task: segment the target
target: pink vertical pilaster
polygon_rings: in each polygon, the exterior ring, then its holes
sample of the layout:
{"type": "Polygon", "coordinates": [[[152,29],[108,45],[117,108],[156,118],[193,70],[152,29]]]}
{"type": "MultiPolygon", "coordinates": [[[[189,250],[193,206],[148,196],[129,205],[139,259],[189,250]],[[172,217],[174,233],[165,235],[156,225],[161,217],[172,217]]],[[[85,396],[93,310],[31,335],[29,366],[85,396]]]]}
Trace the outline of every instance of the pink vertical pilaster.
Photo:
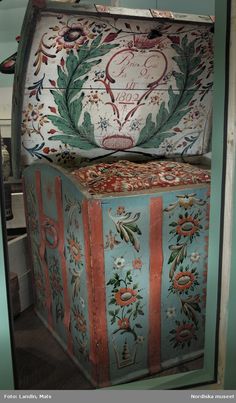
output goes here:
{"type": "Polygon", "coordinates": [[[89,311],[90,333],[90,359],[93,366],[93,377],[98,386],[103,387],[110,385],[109,362],[108,337],[107,332],[106,303],[105,273],[104,258],[103,227],[101,202],[96,200],[83,201],[82,209],[85,241],[85,249],[87,281],[89,311]]]}
{"type": "Polygon", "coordinates": [[[149,345],[148,349],[149,365],[149,369],[151,374],[159,372],[161,368],[161,294],[162,272],[163,261],[162,240],[162,198],[150,198],[150,281],[149,320],[149,345]]]}
{"type": "Polygon", "coordinates": [[[65,255],[65,249],[64,226],[64,217],[62,195],[62,185],[60,177],[56,177],[54,186],[55,186],[56,205],[57,211],[57,219],[58,217],[57,223],[58,245],[58,250],[60,258],[62,277],[64,296],[64,317],[63,321],[67,334],[67,349],[70,354],[73,354],[73,344],[72,335],[70,329],[71,316],[70,313],[70,301],[68,289],[67,267],[65,255]]]}
{"type": "Polygon", "coordinates": [[[49,270],[46,258],[46,240],[44,228],[45,218],[43,207],[43,202],[41,188],[41,176],[40,171],[36,171],[35,174],[36,188],[36,192],[38,204],[39,224],[39,237],[40,235],[39,242],[40,242],[39,249],[39,254],[43,269],[45,278],[46,305],[47,308],[48,322],[49,327],[53,328],[52,307],[52,296],[51,291],[49,274],[49,270]]]}

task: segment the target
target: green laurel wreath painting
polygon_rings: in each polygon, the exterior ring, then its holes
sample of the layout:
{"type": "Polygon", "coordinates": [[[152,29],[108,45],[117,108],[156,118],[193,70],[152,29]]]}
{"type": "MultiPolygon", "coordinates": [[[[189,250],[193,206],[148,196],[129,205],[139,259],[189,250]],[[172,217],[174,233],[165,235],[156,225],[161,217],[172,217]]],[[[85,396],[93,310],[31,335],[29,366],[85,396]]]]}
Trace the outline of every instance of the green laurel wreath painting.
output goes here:
{"type": "Polygon", "coordinates": [[[97,38],[93,40],[89,48],[88,42],[81,46],[76,56],[72,50],[66,60],[66,67],[67,73],[63,71],[62,67],[58,65],[58,77],[57,84],[59,88],[63,88],[63,90],[51,90],[55,102],[58,107],[58,112],[60,116],[48,115],[47,118],[60,130],[66,134],[52,136],[48,139],[59,140],[66,144],[83,149],[89,149],[98,147],[95,141],[94,134],[94,126],[92,123],[90,114],[88,112],[84,113],[84,119],[82,125],[78,127],[78,123],[81,115],[83,106],[82,101],[84,97],[82,90],[84,84],[87,80],[88,76],[83,77],[84,75],[89,73],[92,67],[98,65],[102,59],[90,60],[92,59],[103,56],[118,45],[114,44],[101,44],[102,35],[100,34],[97,38]]]}
{"type": "MultiPolygon", "coordinates": [[[[101,33],[88,48],[88,42],[81,46],[76,56],[72,50],[66,60],[66,73],[61,66],[58,66],[58,77],[57,84],[58,88],[64,88],[61,90],[51,90],[55,102],[58,108],[58,114],[61,116],[46,115],[56,127],[65,134],[51,136],[49,140],[59,140],[73,147],[77,147],[81,149],[89,149],[98,147],[94,134],[94,125],[92,122],[91,115],[87,112],[84,113],[84,119],[82,125],[78,126],[82,111],[83,106],[82,102],[85,95],[82,89],[87,80],[91,68],[97,65],[102,61],[101,57],[119,45],[117,44],[104,44],[100,45],[102,37],[101,33]],[[99,59],[90,60],[99,57],[99,59]]],[[[173,57],[180,71],[173,71],[178,91],[176,94],[171,87],[168,90],[169,101],[167,106],[164,100],[161,104],[159,111],[156,116],[156,122],[152,122],[152,113],[148,114],[145,125],[142,129],[137,142],[137,146],[141,146],[147,148],[156,148],[167,138],[176,135],[172,130],[190,110],[189,104],[196,92],[195,83],[205,68],[204,66],[198,67],[201,62],[201,57],[197,55],[195,49],[197,40],[195,39],[189,43],[186,34],[181,42],[181,45],[171,44],[172,48],[176,51],[177,55],[173,57]]]]}
{"type": "Polygon", "coordinates": [[[93,16],[64,15],[56,16],[48,15],[43,24],[39,26],[33,41],[29,64],[33,68],[28,70],[26,75],[27,89],[25,93],[21,127],[23,163],[27,165],[39,158],[65,165],[75,164],[83,158],[95,158],[115,152],[140,152],[159,156],[184,155],[198,155],[208,151],[211,128],[211,97],[213,62],[213,37],[210,25],[189,24],[188,28],[181,22],[163,22],[108,17],[103,19],[93,16]]]}

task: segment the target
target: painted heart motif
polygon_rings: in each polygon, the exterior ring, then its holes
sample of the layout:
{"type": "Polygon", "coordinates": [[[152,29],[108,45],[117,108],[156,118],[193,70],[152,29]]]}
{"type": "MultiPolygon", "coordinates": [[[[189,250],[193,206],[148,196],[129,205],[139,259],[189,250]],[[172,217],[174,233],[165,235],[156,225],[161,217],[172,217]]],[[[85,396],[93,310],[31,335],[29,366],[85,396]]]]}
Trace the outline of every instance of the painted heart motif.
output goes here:
{"type": "MultiPolygon", "coordinates": [[[[135,130],[133,135],[130,134],[129,125],[132,119],[136,116],[140,117],[148,114],[146,101],[151,93],[156,89],[166,74],[168,65],[166,56],[161,50],[155,49],[148,49],[155,44],[145,36],[144,39],[140,37],[133,43],[141,48],[139,50],[135,47],[122,49],[113,54],[105,67],[105,79],[96,80],[102,83],[110,99],[105,102],[105,106],[112,109],[114,115],[113,120],[113,124],[109,131],[109,135],[101,136],[101,146],[107,149],[127,149],[135,146],[135,139],[136,135],[135,130]]],[[[139,128],[137,126],[137,133],[139,128]]]]}

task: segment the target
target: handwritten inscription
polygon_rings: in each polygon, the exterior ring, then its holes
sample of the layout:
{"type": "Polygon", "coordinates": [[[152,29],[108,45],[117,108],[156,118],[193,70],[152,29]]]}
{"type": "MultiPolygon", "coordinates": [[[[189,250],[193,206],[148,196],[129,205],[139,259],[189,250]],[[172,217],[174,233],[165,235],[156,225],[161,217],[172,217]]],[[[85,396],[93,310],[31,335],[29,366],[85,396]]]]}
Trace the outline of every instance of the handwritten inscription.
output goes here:
{"type": "MultiPolygon", "coordinates": [[[[158,82],[163,78],[166,72],[167,68],[167,62],[166,57],[160,50],[155,50],[147,52],[147,56],[145,58],[142,52],[130,49],[125,49],[118,52],[112,57],[107,66],[107,73],[111,78],[113,82],[118,84],[120,79],[132,82],[132,78],[135,79],[136,84],[140,87],[140,85],[145,86],[158,82]]],[[[124,83],[121,84],[124,86],[124,83]]]]}

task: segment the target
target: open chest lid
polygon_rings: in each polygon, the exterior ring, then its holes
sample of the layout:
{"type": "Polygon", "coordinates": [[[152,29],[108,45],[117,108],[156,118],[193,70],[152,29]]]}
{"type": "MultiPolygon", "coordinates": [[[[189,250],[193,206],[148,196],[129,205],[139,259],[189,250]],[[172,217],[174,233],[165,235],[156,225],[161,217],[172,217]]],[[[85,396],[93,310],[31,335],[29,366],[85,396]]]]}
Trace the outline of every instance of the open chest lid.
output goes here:
{"type": "Polygon", "coordinates": [[[22,168],[38,159],[65,164],[73,162],[78,163],[83,158],[91,159],[113,153],[123,158],[125,154],[140,153],[162,157],[175,155],[199,155],[208,151],[211,130],[213,51],[213,17],[190,15],[154,10],[134,10],[95,5],[84,7],[77,4],[69,4],[40,0],[32,0],[29,4],[23,26],[15,73],[12,121],[13,155],[14,176],[19,176],[22,168]]]}

